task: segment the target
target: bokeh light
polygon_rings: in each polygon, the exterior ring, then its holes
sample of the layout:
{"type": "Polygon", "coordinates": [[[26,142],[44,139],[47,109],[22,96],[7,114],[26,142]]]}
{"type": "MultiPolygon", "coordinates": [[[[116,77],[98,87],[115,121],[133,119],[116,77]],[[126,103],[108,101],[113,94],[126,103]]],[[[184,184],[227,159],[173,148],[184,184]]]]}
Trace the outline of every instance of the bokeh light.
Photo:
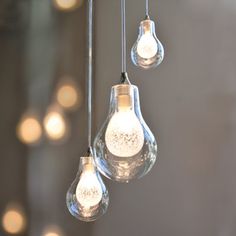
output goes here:
{"type": "Polygon", "coordinates": [[[44,236],[64,236],[63,232],[62,231],[59,226],[53,225],[49,226],[48,225],[45,229],[43,234],[41,235],[44,236]]]}
{"type": "Polygon", "coordinates": [[[48,232],[43,235],[45,236],[59,236],[59,234],[55,232],[48,232]]]}
{"type": "Polygon", "coordinates": [[[17,135],[18,137],[23,143],[28,144],[33,144],[37,143],[40,139],[42,135],[42,129],[39,121],[36,116],[26,115],[20,119],[20,120],[17,126],[17,135]]]}
{"type": "Polygon", "coordinates": [[[83,2],[83,0],[53,0],[54,6],[60,10],[64,11],[68,11],[73,10],[81,6],[83,2]]]}
{"type": "Polygon", "coordinates": [[[15,206],[11,206],[7,208],[3,215],[2,220],[2,224],[3,228],[7,233],[12,234],[17,234],[21,233],[25,229],[26,223],[26,219],[23,212],[19,207],[15,206]]]}
{"type": "Polygon", "coordinates": [[[66,137],[68,130],[67,124],[62,114],[59,112],[55,110],[50,110],[46,115],[44,119],[44,128],[46,132],[47,137],[52,140],[56,141],[64,139],[66,137]]]}
{"type": "Polygon", "coordinates": [[[69,83],[65,84],[63,84],[58,88],[56,96],[57,100],[57,101],[63,108],[68,109],[72,109],[76,107],[78,105],[79,101],[79,95],[78,91],[74,85],[69,83]]]}

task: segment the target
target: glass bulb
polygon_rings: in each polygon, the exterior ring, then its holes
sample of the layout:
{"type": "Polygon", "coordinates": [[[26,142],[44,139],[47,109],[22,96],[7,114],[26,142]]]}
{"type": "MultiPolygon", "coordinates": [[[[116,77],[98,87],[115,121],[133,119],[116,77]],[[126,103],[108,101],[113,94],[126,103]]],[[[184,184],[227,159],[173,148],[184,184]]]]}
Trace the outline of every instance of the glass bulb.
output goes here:
{"type": "Polygon", "coordinates": [[[102,174],[111,179],[120,182],[128,182],[133,179],[142,177],[150,171],[155,162],[157,154],[157,145],[154,136],[144,121],[140,110],[138,89],[136,86],[128,84],[120,84],[112,87],[111,94],[109,114],[101,129],[98,133],[94,141],[95,161],[98,169],[102,174]]]}
{"type": "Polygon", "coordinates": [[[80,220],[88,222],[96,220],[98,218],[106,212],[108,206],[109,198],[108,192],[101,178],[101,177],[94,164],[93,157],[89,156],[90,157],[81,157],[80,162],[80,167],[78,172],[76,178],[70,187],[67,193],[67,197],[66,199],[68,208],[71,214],[80,220]]]}
{"type": "Polygon", "coordinates": [[[140,23],[139,31],[139,35],[137,40],[133,46],[131,50],[131,57],[132,61],[135,65],[144,69],[154,68],[155,67],[159,65],[162,61],[164,57],[164,49],[161,43],[157,38],[155,32],[155,23],[151,20],[148,18],[146,19],[140,23]]]}

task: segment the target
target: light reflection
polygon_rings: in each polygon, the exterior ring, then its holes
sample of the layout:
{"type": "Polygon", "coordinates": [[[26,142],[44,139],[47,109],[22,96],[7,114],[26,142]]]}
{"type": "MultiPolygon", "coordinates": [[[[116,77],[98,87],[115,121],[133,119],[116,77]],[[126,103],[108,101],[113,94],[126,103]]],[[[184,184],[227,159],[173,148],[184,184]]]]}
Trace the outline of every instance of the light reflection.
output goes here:
{"type": "Polygon", "coordinates": [[[45,131],[48,138],[55,141],[63,140],[66,136],[68,132],[68,127],[64,117],[60,112],[55,109],[51,109],[53,110],[49,110],[44,119],[44,123],[43,121],[45,131]]]}
{"type": "Polygon", "coordinates": [[[3,215],[2,220],[2,224],[3,228],[7,233],[12,234],[18,234],[22,232],[25,228],[26,224],[26,219],[24,215],[23,211],[19,206],[15,205],[11,205],[10,207],[9,205],[3,215]]]}
{"type": "Polygon", "coordinates": [[[83,0],[53,0],[53,2],[56,8],[59,8],[57,9],[64,11],[62,10],[66,11],[73,10],[81,6],[83,2],[83,0]]]}
{"type": "Polygon", "coordinates": [[[37,117],[33,115],[24,115],[20,120],[17,126],[17,130],[16,130],[18,138],[24,143],[27,144],[33,144],[37,143],[40,139],[42,135],[42,129],[39,121],[37,117]]]}
{"type": "Polygon", "coordinates": [[[56,96],[57,100],[57,101],[63,108],[68,109],[72,109],[74,108],[81,103],[81,97],[79,92],[75,85],[71,82],[67,82],[62,84],[58,87],[56,96]]]}

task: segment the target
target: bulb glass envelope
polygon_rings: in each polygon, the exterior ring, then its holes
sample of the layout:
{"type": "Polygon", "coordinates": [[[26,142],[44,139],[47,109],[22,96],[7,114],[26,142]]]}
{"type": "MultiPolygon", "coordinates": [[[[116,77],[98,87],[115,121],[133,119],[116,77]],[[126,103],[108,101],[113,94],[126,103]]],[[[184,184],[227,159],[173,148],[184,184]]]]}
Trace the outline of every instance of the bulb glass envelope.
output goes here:
{"type": "Polygon", "coordinates": [[[67,205],[68,209],[73,216],[80,220],[88,222],[93,221],[97,219],[105,213],[107,209],[109,201],[109,196],[106,187],[103,182],[101,177],[94,164],[93,156],[89,156],[87,157],[81,157],[80,160],[79,170],[75,179],[68,190],[66,198],[67,205]]]}
{"type": "Polygon", "coordinates": [[[138,87],[128,84],[120,84],[112,87],[111,91],[110,108],[108,116],[102,127],[98,133],[94,141],[94,148],[95,160],[98,170],[104,175],[110,179],[120,182],[128,182],[133,179],[141,177],[148,173],[154,164],[157,156],[157,146],[155,138],[143,119],[140,108],[138,87]]]}
{"type": "Polygon", "coordinates": [[[155,32],[155,25],[154,21],[153,21],[148,18],[140,22],[139,33],[138,38],[134,44],[131,50],[131,58],[133,63],[137,66],[144,69],[148,69],[156,67],[163,61],[164,55],[164,49],[161,43],[158,39],[155,32]]]}

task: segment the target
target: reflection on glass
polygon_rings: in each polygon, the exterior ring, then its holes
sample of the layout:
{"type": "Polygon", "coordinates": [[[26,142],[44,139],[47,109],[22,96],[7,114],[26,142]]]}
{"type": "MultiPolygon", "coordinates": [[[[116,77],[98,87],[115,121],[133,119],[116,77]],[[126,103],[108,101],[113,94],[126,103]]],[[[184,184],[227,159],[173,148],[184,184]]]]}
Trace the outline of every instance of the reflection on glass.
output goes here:
{"type": "Polygon", "coordinates": [[[67,82],[69,83],[64,83],[60,86],[59,87],[56,95],[57,101],[63,108],[68,109],[72,109],[74,108],[81,103],[80,99],[81,100],[79,92],[75,85],[72,83],[71,83],[67,82]]]}
{"type": "Polygon", "coordinates": [[[20,207],[16,205],[10,205],[12,206],[8,206],[3,215],[2,220],[2,224],[3,228],[7,233],[12,234],[18,234],[22,232],[25,229],[26,221],[24,214],[20,207]]]}
{"type": "Polygon", "coordinates": [[[49,111],[46,115],[43,122],[47,137],[52,140],[56,141],[64,139],[66,137],[68,130],[67,124],[63,116],[59,111],[55,110],[49,110],[49,111]]]}
{"type": "Polygon", "coordinates": [[[32,115],[24,115],[21,119],[17,127],[17,135],[18,137],[23,143],[28,144],[33,144],[37,143],[40,139],[42,135],[42,129],[39,121],[37,117],[32,115]]]}
{"type": "Polygon", "coordinates": [[[56,8],[58,8],[58,9],[63,11],[63,10],[65,11],[72,10],[76,8],[81,6],[83,2],[83,0],[53,0],[53,2],[56,8]]]}

